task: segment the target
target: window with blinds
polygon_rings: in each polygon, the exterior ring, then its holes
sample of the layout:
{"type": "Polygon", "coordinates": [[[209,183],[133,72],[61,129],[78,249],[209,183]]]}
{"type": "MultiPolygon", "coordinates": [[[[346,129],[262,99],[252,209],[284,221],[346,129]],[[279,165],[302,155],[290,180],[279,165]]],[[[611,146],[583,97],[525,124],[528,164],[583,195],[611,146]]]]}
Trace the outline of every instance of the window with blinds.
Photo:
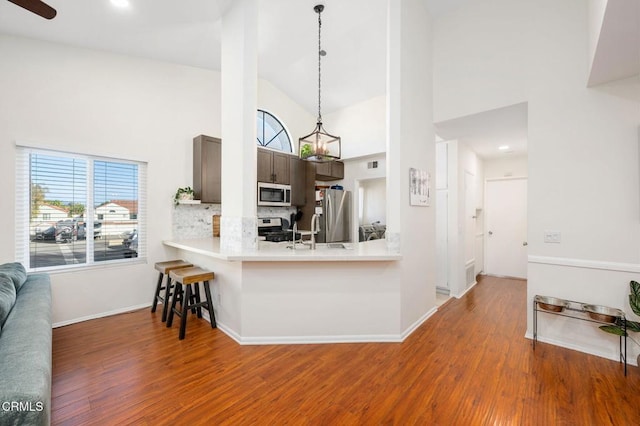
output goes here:
{"type": "Polygon", "coordinates": [[[16,259],[33,271],[87,266],[107,262],[129,262],[133,259],[146,256],[144,232],[146,167],[144,163],[41,150],[24,147],[17,148],[16,204],[16,259]]]}

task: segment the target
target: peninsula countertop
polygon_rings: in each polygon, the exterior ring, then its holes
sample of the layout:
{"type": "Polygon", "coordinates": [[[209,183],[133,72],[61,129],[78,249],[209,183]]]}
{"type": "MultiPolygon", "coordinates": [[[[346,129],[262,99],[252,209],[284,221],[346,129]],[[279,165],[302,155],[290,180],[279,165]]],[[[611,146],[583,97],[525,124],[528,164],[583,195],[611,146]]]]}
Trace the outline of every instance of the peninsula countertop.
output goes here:
{"type": "Polygon", "coordinates": [[[308,245],[298,244],[295,250],[286,247],[292,244],[288,242],[273,243],[273,242],[259,241],[257,250],[245,250],[237,252],[225,252],[220,249],[220,239],[215,237],[207,238],[163,240],[164,245],[222,260],[231,261],[275,262],[282,261],[286,262],[297,261],[329,261],[333,262],[340,261],[396,261],[402,259],[402,255],[387,249],[386,240],[378,240],[361,243],[344,243],[345,248],[332,248],[318,242],[316,250],[311,250],[308,245]]]}

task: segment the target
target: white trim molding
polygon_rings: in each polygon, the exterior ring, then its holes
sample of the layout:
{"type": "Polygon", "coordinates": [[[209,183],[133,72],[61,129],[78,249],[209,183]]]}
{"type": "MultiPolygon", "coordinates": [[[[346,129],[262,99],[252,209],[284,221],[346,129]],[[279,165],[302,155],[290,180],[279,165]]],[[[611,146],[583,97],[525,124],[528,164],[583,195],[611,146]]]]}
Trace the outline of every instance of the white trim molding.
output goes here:
{"type": "MultiPolygon", "coordinates": [[[[584,353],[619,362],[620,360],[620,356],[617,351],[617,349],[607,350],[599,350],[596,348],[575,344],[569,343],[558,339],[548,338],[538,335],[536,341],[549,344],[567,349],[573,350],[584,353]]],[[[627,364],[633,366],[637,366],[637,360],[628,352],[627,364]]],[[[531,332],[527,331],[524,337],[533,341],[533,335],[531,332]]]]}
{"type": "Polygon", "coordinates": [[[528,263],[578,268],[595,269],[619,272],[640,273],[640,264],[620,263],[581,259],[540,256],[528,255],[528,263]]]}
{"type": "Polygon", "coordinates": [[[136,305],[114,310],[87,316],[72,319],[55,323],[52,324],[52,328],[56,328],[91,320],[111,316],[126,313],[137,311],[143,309],[150,308],[151,304],[149,302],[144,304],[136,305]]]}
{"type": "MultiPolygon", "coordinates": [[[[242,345],[264,345],[287,344],[317,344],[340,343],[401,343],[418,328],[432,316],[436,313],[438,309],[434,307],[426,313],[403,332],[400,334],[378,335],[347,335],[303,336],[277,336],[243,337],[233,330],[217,320],[217,328],[239,344],[242,345]]],[[[205,320],[210,322],[209,318],[206,312],[202,312],[205,320]]]]}

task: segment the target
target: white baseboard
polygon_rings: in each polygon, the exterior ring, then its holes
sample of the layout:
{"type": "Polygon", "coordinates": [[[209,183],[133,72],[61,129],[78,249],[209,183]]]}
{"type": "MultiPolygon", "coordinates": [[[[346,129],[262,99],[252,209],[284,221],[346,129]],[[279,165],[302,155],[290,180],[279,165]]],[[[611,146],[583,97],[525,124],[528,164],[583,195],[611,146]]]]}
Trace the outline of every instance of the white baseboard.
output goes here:
{"type": "Polygon", "coordinates": [[[342,335],[338,336],[277,336],[255,337],[245,337],[240,340],[235,339],[240,345],[268,345],[291,344],[328,344],[351,343],[399,343],[403,341],[399,335],[342,335]]]}
{"type": "MultiPolygon", "coordinates": [[[[220,321],[216,321],[217,328],[239,344],[242,345],[265,345],[288,344],[317,344],[340,343],[398,343],[402,342],[430,317],[437,312],[437,308],[433,308],[425,314],[402,333],[397,335],[393,334],[388,335],[384,334],[378,335],[343,335],[321,336],[275,336],[253,337],[243,337],[220,321]]],[[[54,323],[53,328],[61,327],[72,324],[138,310],[148,308],[152,305],[150,304],[138,305],[74,319],[66,321],[54,323]]],[[[209,313],[203,310],[203,319],[210,323],[209,313]]]]}
{"type": "MultiPolygon", "coordinates": [[[[619,361],[619,353],[612,354],[610,351],[600,351],[593,348],[569,343],[560,340],[547,338],[538,336],[537,341],[572,350],[596,356],[614,361],[619,361]]],[[[631,355],[629,350],[627,350],[627,365],[637,366],[637,360],[631,355]]],[[[530,332],[527,332],[524,337],[533,341],[533,334],[530,332]]]]}
{"type": "MultiPolygon", "coordinates": [[[[243,337],[227,326],[223,323],[217,322],[217,327],[240,345],[266,345],[289,344],[327,344],[350,343],[401,343],[431,316],[437,312],[437,308],[433,308],[410,326],[409,328],[399,335],[343,335],[321,336],[272,336],[250,337],[243,337]]],[[[203,317],[209,321],[208,315],[203,312],[203,317]]]]}
{"type": "Polygon", "coordinates": [[[473,281],[475,282],[463,292],[459,295],[453,294],[451,296],[455,297],[458,299],[462,298],[464,295],[477,285],[477,281],[473,281]]]}
{"type": "Polygon", "coordinates": [[[146,304],[137,305],[96,314],[77,318],[69,320],[53,323],[52,328],[56,328],[65,326],[86,321],[101,318],[134,311],[150,307],[152,303],[144,303],[146,304]]]}
{"type": "Polygon", "coordinates": [[[401,334],[401,341],[403,341],[410,335],[420,326],[426,321],[433,315],[437,312],[438,308],[434,307],[426,313],[420,318],[415,322],[401,334]]]}

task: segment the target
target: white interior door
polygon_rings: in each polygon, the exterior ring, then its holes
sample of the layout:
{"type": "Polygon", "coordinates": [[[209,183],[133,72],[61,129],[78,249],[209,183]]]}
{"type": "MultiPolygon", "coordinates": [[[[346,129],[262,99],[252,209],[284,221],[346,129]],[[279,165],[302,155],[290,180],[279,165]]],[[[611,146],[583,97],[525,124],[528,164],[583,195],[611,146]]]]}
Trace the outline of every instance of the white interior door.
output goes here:
{"type": "Polygon", "coordinates": [[[486,221],[486,242],[485,264],[487,274],[493,275],[523,278],[527,278],[527,178],[487,181],[485,199],[486,221]]]}

